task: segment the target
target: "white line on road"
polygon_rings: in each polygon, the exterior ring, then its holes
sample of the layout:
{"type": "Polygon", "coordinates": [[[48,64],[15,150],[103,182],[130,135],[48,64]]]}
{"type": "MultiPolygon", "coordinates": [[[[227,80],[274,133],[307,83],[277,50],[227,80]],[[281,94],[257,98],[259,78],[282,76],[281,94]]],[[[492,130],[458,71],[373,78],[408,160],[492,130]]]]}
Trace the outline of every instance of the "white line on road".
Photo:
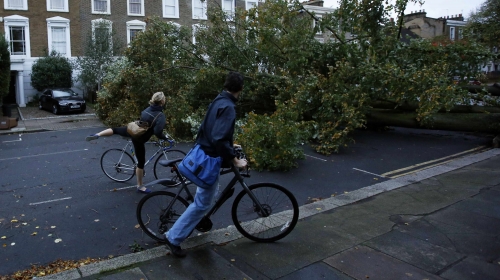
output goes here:
{"type": "Polygon", "coordinates": [[[136,188],[135,184],[134,186],[129,186],[127,187],[117,188],[109,191],[115,191],[127,189],[134,188],[136,188]]]}
{"type": "Polygon", "coordinates": [[[21,139],[22,134],[19,134],[19,139],[17,140],[3,141],[1,142],[4,143],[13,142],[17,142],[22,141],[22,137],[21,139]]]}
{"type": "Polygon", "coordinates": [[[69,153],[76,152],[86,151],[89,149],[83,149],[81,150],[65,151],[50,153],[45,154],[31,155],[27,156],[23,156],[8,158],[0,159],[0,161],[9,160],[18,159],[34,157],[43,156],[59,154],[69,153]]]}
{"type": "Polygon", "coordinates": [[[373,173],[363,170],[355,168],[352,169],[369,174],[380,177],[384,178],[388,178],[384,176],[383,176],[373,173]]]}
{"type": "Polygon", "coordinates": [[[320,158],[312,156],[305,154],[305,156],[320,160],[324,161],[325,163],[327,160],[320,158]]]}
{"type": "Polygon", "coordinates": [[[59,199],[45,201],[41,202],[31,203],[28,205],[35,205],[47,203],[59,201],[71,199],[73,197],[68,197],[59,199]]]}

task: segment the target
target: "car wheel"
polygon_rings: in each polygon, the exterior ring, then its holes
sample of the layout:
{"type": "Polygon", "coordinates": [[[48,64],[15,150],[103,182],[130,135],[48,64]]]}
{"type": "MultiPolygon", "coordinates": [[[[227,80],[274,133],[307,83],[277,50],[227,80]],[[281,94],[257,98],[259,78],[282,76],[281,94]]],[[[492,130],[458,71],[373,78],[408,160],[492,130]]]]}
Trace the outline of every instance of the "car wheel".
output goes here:
{"type": "Polygon", "coordinates": [[[42,103],[43,102],[39,101],[39,106],[38,106],[41,111],[43,108],[42,103]]]}
{"type": "Polygon", "coordinates": [[[52,111],[54,115],[57,115],[59,113],[58,109],[56,105],[53,105],[52,111]]]}

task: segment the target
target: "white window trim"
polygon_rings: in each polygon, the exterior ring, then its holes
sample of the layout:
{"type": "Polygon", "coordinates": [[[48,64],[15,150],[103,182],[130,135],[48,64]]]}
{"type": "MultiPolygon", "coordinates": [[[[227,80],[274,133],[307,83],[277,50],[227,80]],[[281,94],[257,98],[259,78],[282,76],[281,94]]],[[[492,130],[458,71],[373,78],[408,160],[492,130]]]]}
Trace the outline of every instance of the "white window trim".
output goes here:
{"type": "Polygon", "coordinates": [[[65,18],[59,17],[53,17],[47,19],[48,44],[49,55],[52,51],[52,27],[65,27],[66,29],[66,52],[65,57],[71,57],[71,51],[70,20],[65,18]]]}
{"type": "Polygon", "coordinates": [[[51,0],[47,0],[47,11],[60,12],[69,12],[68,0],[63,0],[64,2],[64,9],[60,10],[62,9],[52,9],[50,8],[50,4],[51,0]]]}
{"type": "Polygon", "coordinates": [[[450,40],[455,40],[455,27],[450,27],[450,40]]]}
{"type": "Polygon", "coordinates": [[[131,41],[130,32],[131,29],[140,29],[144,31],[146,28],[146,23],[142,21],[137,20],[134,20],[126,22],[127,32],[127,44],[130,44],[131,41]]]}
{"type": "Polygon", "coordinates": [[[252,1],[246,0],[245,3],[245,9],[248,10],[254,7],[258,7],[259,3],[259,0],[250,0],[252,1]],[[252,3],[254,2],[257,4],[254,6],[250,6],[249,4],[251,1],[252,3]]]}
{"type": "Polygon", "coordinates": [[[192,0],[192,19],[207,20],[207,2],[208,0],[203,1],[197,0],[192,0]],[[199,17],[195,16],[195,2],[201,2],[201,3],[203,7],[204,12],[202,17],[199,17]]]}
{"type": "MultiPolygon", "coordinates": [[[[167,15],[165,10],[166,0],[162,0],[162,12],[163,18],[179,18],[179,0],[174,0],[175,2],[175,14],[173,16],[169,15],[167,15]]],[[[206,1],[208,0],[204,0],[206,1]]]]}
{"type": "Polygon", "coordinates": [[[193,24],[192,27],[193,36],[192,41],[193,45],[196,45],[196,34],[200,28],[200,24],[193,24]]]}
{"type": "Polygon", "coordinates": [[[145,14],[144,6],[145,0],[141,0],[141,13],[139,14],[134,14],[130,12],[130,0],[127,0],[127,14],[130,16],[144,16],[145,14]]]}
{"type": "MultiPolygon", "coordinates": [[[[235,10],[235,0],[231,0],[231,7],[230,11],[229,16],[234,16],[235,10]]],[[[222,5],[222,10],[224,11],[228,10],[225,6],[225,0],[221,0],[222,4],[221,7],[222,5]]]]}
{"type": "MultiPolygon", "coordinates": [[[[12,58],[24,58],[31,57],[30,35],[29,28],[29,19],[25,17],[17,15],[12,15],[14,16],[10,16],[4,17],[4,31],[5,37],[8,42],[10,41],[10,36],[9,27],[14,26],[20,26],[24,27],[25,38],[25,42],[26,54],[24,55],[11,55],[12,58]]],[[[10,43],[9,45],[9,50],[10,48],[10,43]]]]}
{"type": "Polygon", "coordinates": [[[105,12],[95,11],[94,8],[94,0],[91,0],[91,13],[94,14],[111,14],[110,5],[110,0],[106,0],[107,2],[107,11],[105,12]]]}
{"type": "MultiPolygon", "coordinates": [[[[315,18],[313,18],[313,28],[316,28],[316,20],[317,17],[320,22],[322,19],[322,15],[314,14],[314,15],[316,18],[315,18]]],[[[322,31],[320,30],[316,33],[314,34],[318,35],[322,35],[322,31]]]]}
{"type": "Polygon", "coordinates": [[[23,7],[21,8],[10,8],[8,5],[9,0],[4,0],[4,9],[7,10],[28,10],[28,5],[27,0],[22,0],[23,2],[23,7]]]}
{"type": "Polygon", "coordinates": [[[108,28],[111,35],[110,38],[110,42],[109,42],[111,49],[113,44],[112,33],[112,21],[105,19],[99,18],[101,19],[96,19],[91,21],[92,29],[92,35],[93,41],[95,38],[94,36],[95,32],[95,28],[96,24],[101,23],[99,22],[104,22],[104,23],[108,24],[108,28]]]}

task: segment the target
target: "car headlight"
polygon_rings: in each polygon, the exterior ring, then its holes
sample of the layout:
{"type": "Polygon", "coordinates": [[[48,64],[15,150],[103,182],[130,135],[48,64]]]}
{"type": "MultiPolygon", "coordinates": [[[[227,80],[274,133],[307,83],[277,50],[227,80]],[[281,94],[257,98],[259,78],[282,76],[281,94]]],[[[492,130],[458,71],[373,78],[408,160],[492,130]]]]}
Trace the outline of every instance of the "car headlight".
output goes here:
{"type": "Polygon", "coordinates": [[[82,102],[82,104],[85,104],[86,103],[84,99],[82,102]]]}
{"type": "Polygon", "coordinates": [[[68,104],[67,102],[63,101],[61,101],[60,103],[59,101],[59,105],[64,106],[68,104]]]}

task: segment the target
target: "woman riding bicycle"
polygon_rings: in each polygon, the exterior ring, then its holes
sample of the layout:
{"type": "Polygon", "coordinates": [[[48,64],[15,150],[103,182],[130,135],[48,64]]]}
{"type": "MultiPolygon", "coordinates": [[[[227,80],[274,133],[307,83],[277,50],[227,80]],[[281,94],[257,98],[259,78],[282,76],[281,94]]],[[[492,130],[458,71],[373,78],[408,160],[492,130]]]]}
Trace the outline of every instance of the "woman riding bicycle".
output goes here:
{"type": "Polygon", "coordinates": [[[163,92],[155,92],[149,102],[150,106],[141,112],[141,116],[140,120],[144,122],[148,122],[150,125],[148,130],[143,134],[136,138],[133,139],[127,131],[127,126],[106,129],[100,132],[86,137],[86,141],[89,141],[97,139],[102,136],[109,136],[116,134],[126,137],[131,137],[138,163],[136,168],[137,182],[137,192],[146,194],[152,191],[144,187],[143,186],[144,166],[146,161],[145,152],[145,143],[149,141],[153,134],[157,136],[161,140],[168,140],[168,138],[162,133],[166,123],[166,118],[162,111],[166,101],[163,92]]]}

